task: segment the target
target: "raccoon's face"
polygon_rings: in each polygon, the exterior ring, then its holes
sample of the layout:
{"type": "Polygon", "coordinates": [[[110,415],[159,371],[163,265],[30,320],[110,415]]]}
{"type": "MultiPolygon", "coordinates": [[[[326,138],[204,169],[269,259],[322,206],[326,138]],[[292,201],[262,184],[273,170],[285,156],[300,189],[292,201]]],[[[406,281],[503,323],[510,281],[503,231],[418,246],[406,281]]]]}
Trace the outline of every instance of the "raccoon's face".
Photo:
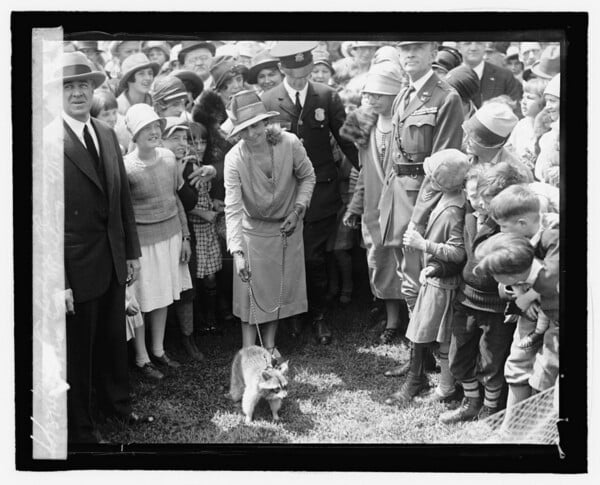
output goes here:
{"type": "Polygon", "coordinates": [[[261,389],[263,397],[268,400],[273,399],[282,399],[287,396],[287,386],[288,382],[286,376],[288,368],[287,361],[279,366],[265,369],[261,376],[258,387],[261,389]]]}

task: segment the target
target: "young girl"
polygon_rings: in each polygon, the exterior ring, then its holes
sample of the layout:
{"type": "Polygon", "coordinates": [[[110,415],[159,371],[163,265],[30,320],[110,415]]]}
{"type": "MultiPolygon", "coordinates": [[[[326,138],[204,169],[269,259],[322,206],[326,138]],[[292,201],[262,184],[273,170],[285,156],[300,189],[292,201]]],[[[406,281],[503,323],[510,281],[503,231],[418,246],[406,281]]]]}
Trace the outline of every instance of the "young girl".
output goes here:
{"type": "Polygon", "coordinates": [[[441,370],[440,382],[435,391],[433,399],[439,401],[448,400],[456,395],[455,381],[449,369],[448,354],[451,333],[452,305],[460,279],[460,266],[455,266],[453,273],[440,276],[431,276],[436,270],[432,262],[448,262],[457,265],[463,262],[466,256],[463,241],[463,229],[466,200],[463,189],[464,179],[469,167],[468,157],[456,149],[446,149],[435,153],[424,161],[424,170],[431,188],[442,193],[441,198],[430,213],[423,237],[418,230],[409,229],[404,233],[403,244],[422,252],[423,266],[419,280],[421,284],[407,330],[406,335],[412,343],[408,376],[401,388],[386,400],[387,404],[406,405],[427,386],[427,380],[424,370],[425,349],[432,343],[439,343],[440,364],[441,370]]]}
{"type": "Polygon", "coordinates": [[[130,138],[129,134],[125,133],[126,129],[123,116],[118,113],[118,105],[115,96],[109,90],[95,90],[90,115],[95,118],[107,123],[116,133],[119,142],[119,146],[123,155],[127,152],[125,148],[129,145],[130,138]]]}
{"type": "MultiPolygon", "coordinates": [[[[132,286],[141,311],[146,314],[152,333],[151,355],[155,363],[165,367],[178,368],[179,364],[168,357],[163,346],[168,305],[179,299],[181,292],[192,287],[191,280],[187,264],[190,256],[190,239],[185,213],[177,194],[180,179],[174,155],[171,151],[160,146],[165,120],[159,117],[150,106],[140,103],[129,108],[125,120],[136,148],[124,158],[142,253],[139,277],[132,286]]],[[[148,356],[137,353],[136,364],[141,367],[149,361],[148,356]]],[[[136,329],[136,341],[145,339],[144,325],[136,329]]]]}

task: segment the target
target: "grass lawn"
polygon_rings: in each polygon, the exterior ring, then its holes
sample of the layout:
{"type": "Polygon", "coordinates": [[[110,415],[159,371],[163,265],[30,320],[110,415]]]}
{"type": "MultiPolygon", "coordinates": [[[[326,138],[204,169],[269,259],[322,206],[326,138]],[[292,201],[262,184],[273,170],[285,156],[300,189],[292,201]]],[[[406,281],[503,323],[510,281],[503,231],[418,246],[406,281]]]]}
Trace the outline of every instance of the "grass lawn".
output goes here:
{"type": "MultiPolygon", "coordinates": [[[[284,324],[279,327],[278,346],[282,355],[290,360],[288,395],[280,411],[281,422],[273,423],[267,402],[262,401],[257,407],[253,423],[245,425],[243,416],[224,395],[228,389],[231,360],[241,344],[241,333],[237,324],[227,327],[223,336],[208,336],[202,341],[201,348],[207,359],[200,363],[188,360],[178,341],[178,329],[171,326],[167,329],[166,347],[172,357],[183,363],[181,368],[171,372],[159,383],[147,382],[132,369],[131,376],[134,411],[142,415],[152,415],[156,419],[152,423],[128,427],[109,422],[102,425],[100,430],[111,442],[126,443],[413,443],[456,442],[466,424],[447,427],[438,423],[437,418],[446,407],[441,404],[428,404],[418,397],[412,407],[401,409],[384,405],[385,398],[400,387],[403,378],[385,378],[383,371],[404,361],[409,357],[398,344],[380,345],[376,343],[381,327],[369,318],[369,302],[364,291],[364,299],[358,298],[345,308],[331,307],[329,315],[335,338],[329,347],[316,344],[312,330],[306,329],[303,341],[294,342],[284,324]]],[[[435,385],[438,375],[429,374],[430,381],[435,385]]]]}

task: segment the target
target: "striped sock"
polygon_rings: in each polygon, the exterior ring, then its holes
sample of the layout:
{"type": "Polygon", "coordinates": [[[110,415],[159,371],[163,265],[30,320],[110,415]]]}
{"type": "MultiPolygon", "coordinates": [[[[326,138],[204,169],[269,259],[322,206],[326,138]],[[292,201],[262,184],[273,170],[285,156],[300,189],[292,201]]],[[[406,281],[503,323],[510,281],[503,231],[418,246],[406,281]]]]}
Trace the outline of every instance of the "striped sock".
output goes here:
{"type": "Polygon", "coordinates": [[[462,381],[462,385],[464,390],[464,393],[465,397],[474,398],[478,398],[480,397],[479,390],[479,383],[475,378],[474,380],[468,381],[462,381]]]}
{"type": "Polygon", "coordinates": [[[494,388],[490,388],[487,386],[485,386],[484,391],[484,405],[491,408],[497,408],[499,405],[499,400],[501,392],[502,387],[494,388]]]}

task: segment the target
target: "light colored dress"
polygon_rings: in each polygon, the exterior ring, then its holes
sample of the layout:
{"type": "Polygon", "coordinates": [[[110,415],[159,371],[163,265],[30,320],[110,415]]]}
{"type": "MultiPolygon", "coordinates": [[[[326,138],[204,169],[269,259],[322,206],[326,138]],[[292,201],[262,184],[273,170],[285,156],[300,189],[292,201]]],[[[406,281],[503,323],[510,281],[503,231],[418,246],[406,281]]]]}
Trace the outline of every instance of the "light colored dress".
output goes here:
{"type": "Polygon", "coordinates": [[[243,321],[253,324],[264,323],[302,313],[307,311],[304,253],[302,233],[303,225],[299,222],[293,234],[287,238],[283,276],[283,292],[280,308],[278,308],[282,278],[283,240],[280,233],[280,227],[284,219],[294,209],[295,203],[308,207],[316,181],[314,170],[303,146],[295,135],[282,131],[280,141],[272,146],[273,162],[273,171],[271,179],[253,162],[250,150],[243,140],[237,143],[225,156],[224,180],[226,192],[225,203],[228,248],[230,252],[241,250],[247,258],[251,274],[251,286],[258,305],[253,305],[254,309],[251,315],[249,288],[236,273],[233,278],[233,313],[243,321]]]}
{"type": "Polygon", "coordinates": [[[396,260],[402,260],[402,252],[401,248],[383,246],[379,218],[380,214],[379,203],[385,178],[392,169],[391,150],[387,151],[382,162],[376,148],[375,128],[372,129],[368,146],[359,150],[359,159],[361,166],[353,197],[348,207],[351,213],[362,215],[362,233],[364,245],[367,250],[367,260],[371,290],[374,296],[381,299],[402,299],[401,286],[401,279],[396,270],[396,260]]]}

